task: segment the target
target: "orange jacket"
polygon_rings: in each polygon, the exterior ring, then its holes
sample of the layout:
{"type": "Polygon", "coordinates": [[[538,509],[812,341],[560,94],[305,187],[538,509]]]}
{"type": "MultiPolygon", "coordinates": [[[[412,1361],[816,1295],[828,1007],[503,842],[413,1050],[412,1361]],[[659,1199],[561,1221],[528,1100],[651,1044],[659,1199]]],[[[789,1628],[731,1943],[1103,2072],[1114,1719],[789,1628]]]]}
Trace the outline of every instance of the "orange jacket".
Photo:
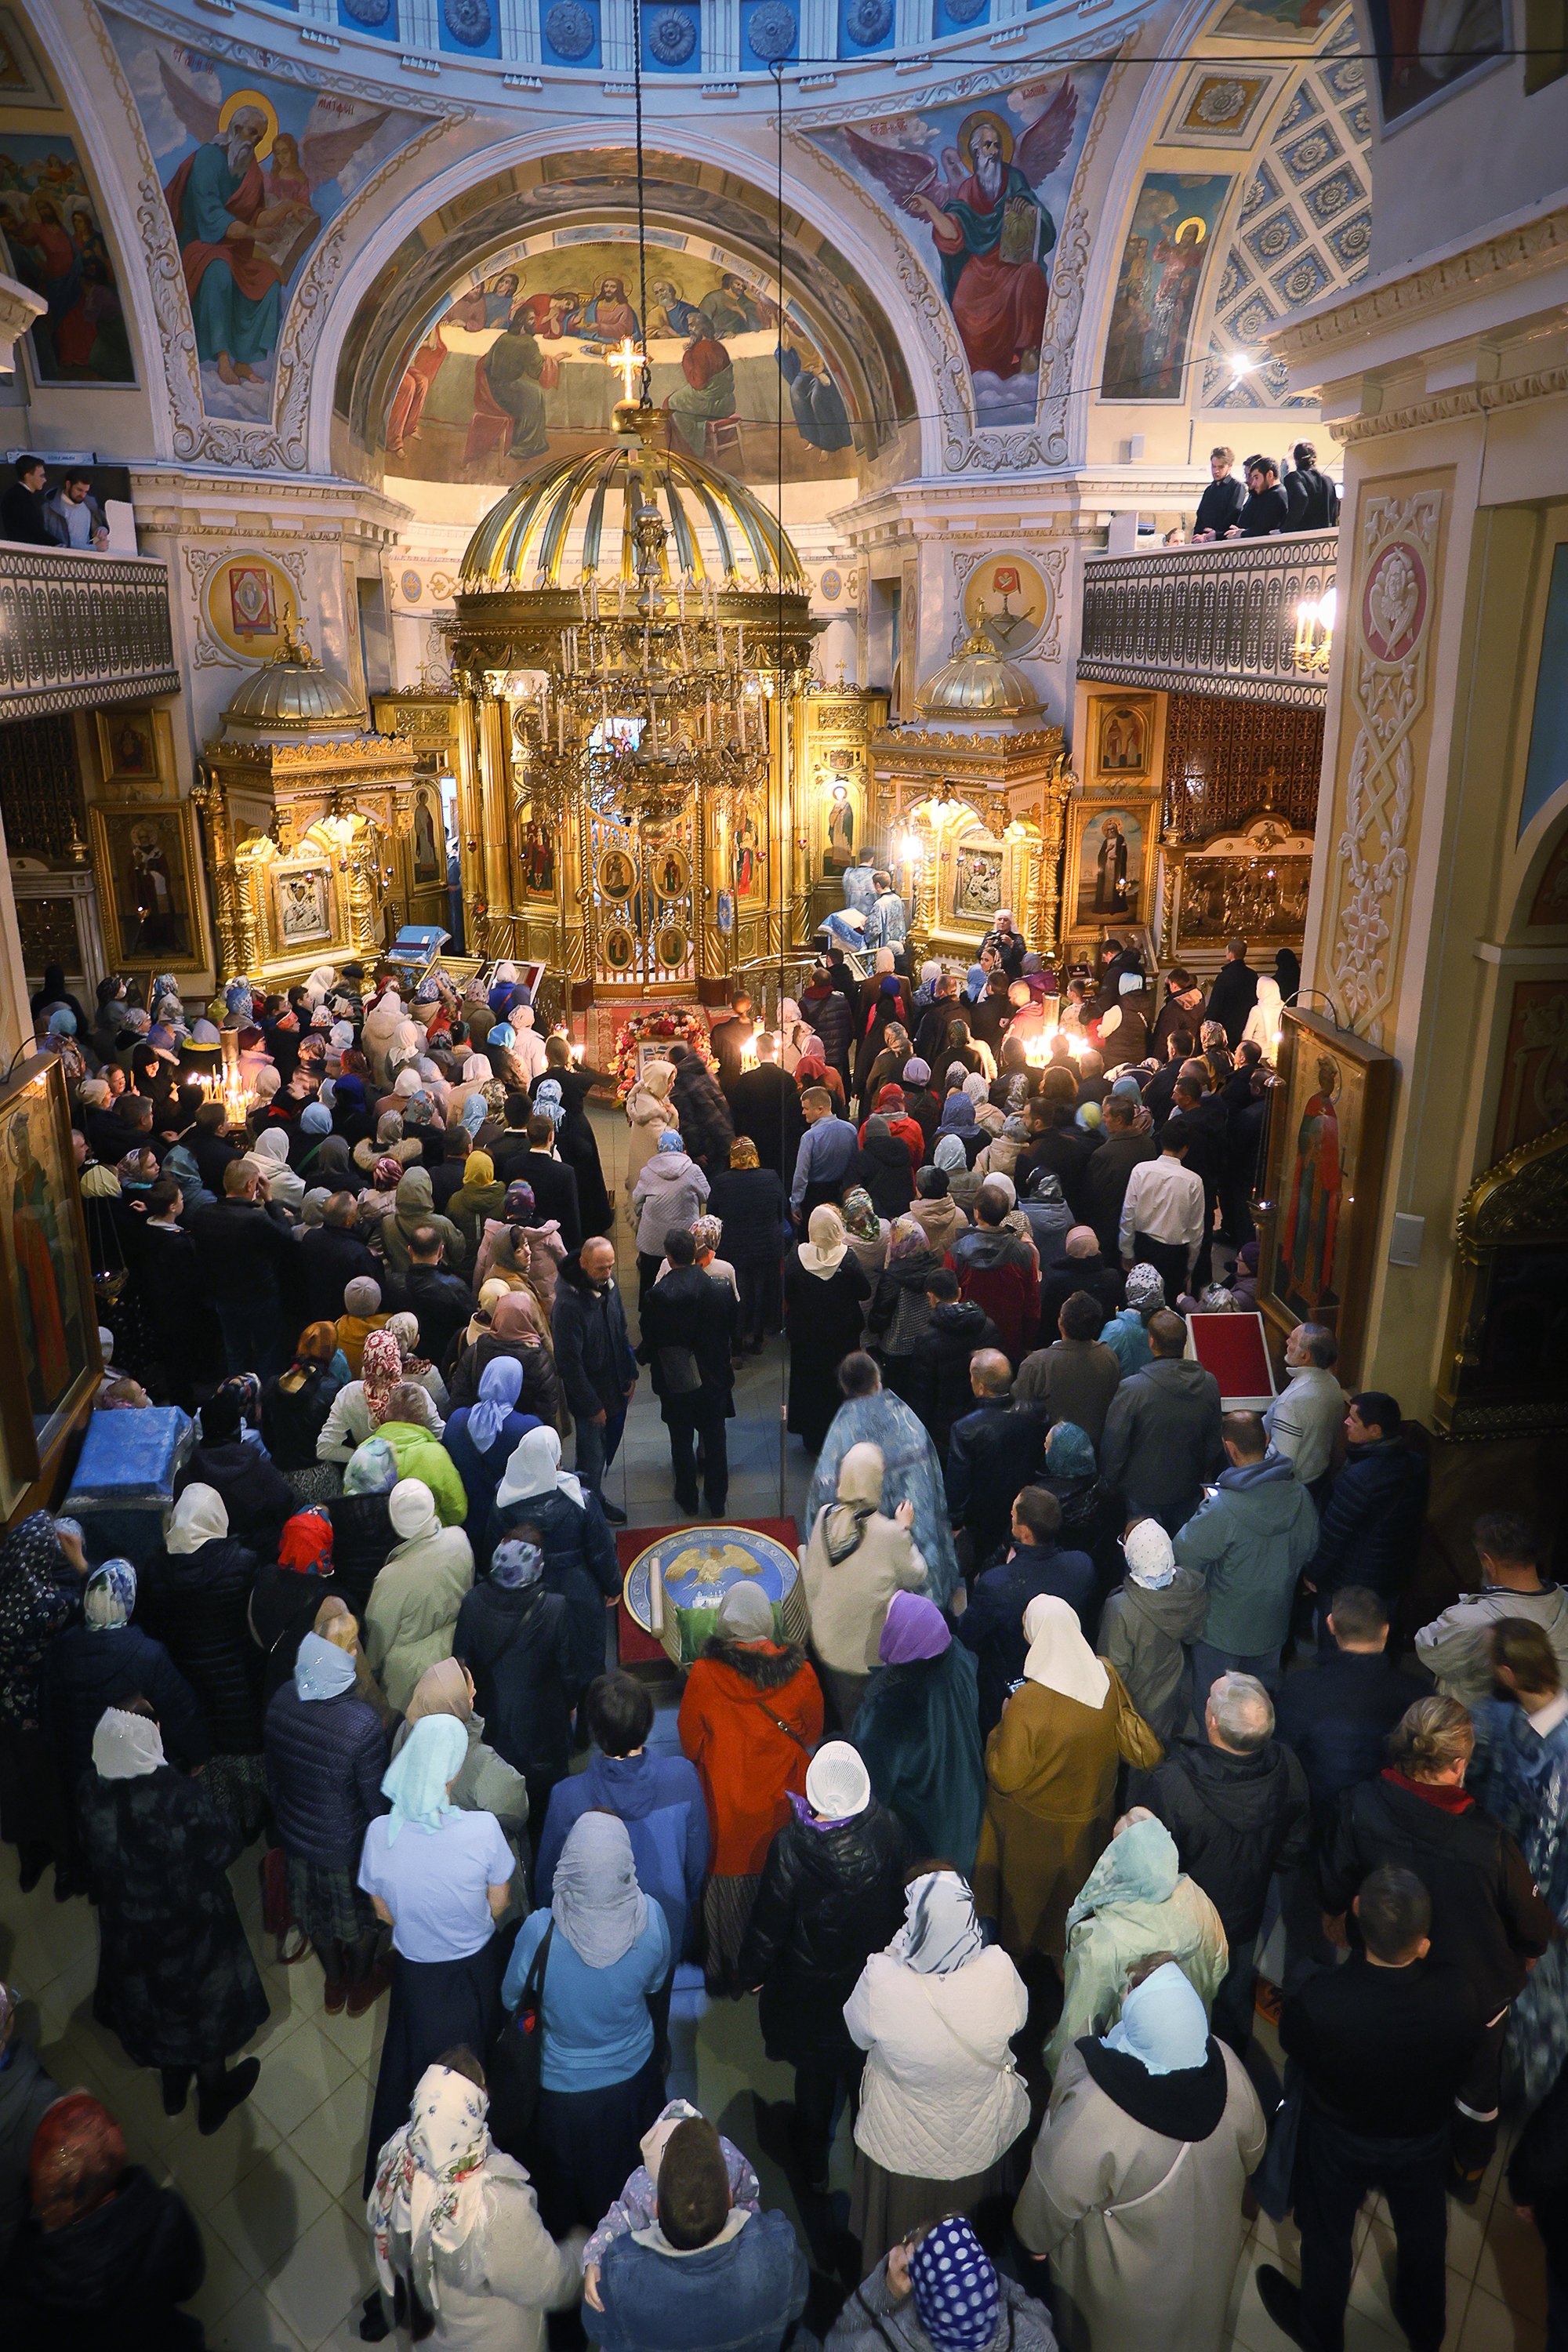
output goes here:
{"type": "Polygon", "coordinates": [[[711,1845],[710,1868],[716,1877],[760,1875],[773,1834],[789,1818],[788,1792],[804,1795],[807,1764],[824,1728],[823,1697],[816,1675],[807,1662],[778,1679],[790,1654],[774,1643],[723,1644],[721,1655],[700,1658],[690,1669],[678,1719],[681,1748],[701,1778],[709,1812],[711,1845]],[[741,1657],[749,1672],[728,1661],[741,1657]]]}

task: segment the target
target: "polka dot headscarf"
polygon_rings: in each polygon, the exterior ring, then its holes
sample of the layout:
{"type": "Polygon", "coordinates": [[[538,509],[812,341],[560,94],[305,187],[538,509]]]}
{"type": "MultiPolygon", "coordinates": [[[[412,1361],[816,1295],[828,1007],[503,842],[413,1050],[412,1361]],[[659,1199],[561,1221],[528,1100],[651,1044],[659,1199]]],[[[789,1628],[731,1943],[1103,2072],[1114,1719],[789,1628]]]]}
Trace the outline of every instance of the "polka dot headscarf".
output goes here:
{"type": "Polygon", "coordinates": [[[917,2314],[937,2352],[979,2352],[990,2343],[996,2326],[1000,2297],[996,2273],[965,2218],[954,2216],[941,2222],[921,2240],[910,2257],[910,2272],[917,2314]]]}

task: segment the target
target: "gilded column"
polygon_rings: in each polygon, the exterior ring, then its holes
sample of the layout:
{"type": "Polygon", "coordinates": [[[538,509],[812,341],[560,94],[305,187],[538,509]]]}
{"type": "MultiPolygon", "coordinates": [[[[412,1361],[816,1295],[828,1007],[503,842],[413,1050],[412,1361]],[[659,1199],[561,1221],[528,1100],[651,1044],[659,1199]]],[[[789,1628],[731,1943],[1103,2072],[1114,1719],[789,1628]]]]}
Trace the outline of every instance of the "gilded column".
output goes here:
{"type": "MultiPolygon", "coordinates": [[[[465,901],[470,903],[484,893],[482,787],[479,766],[476,712],[473,698],[465,691],[458,701],[454,715],[453,737],[458,789],[458,812],[461,876],[465,901]]],[[[478,941],[468,941],[470,952],[478,952],[478,941]]]]}
{"type": "Polygon", "coordinates": [[[487,692],[478,706],[478,757],[480,791],[480,833],[485,895],[489,904],[491,937],[514,911],[510,870],[510,815],[511,793],[511,765],[506,734],[506,708],[501,700],[487,692]]]}
{"type": "Polygon", "coordinates": [[[1056,777],[1047,784],[1043,796],[1042,820],[1039,951],[1055,954],[1059,944],[1061,903],[1061,860],[1065,809],[1072,789],[1071,772],[1064,759],[1056,777]]]}

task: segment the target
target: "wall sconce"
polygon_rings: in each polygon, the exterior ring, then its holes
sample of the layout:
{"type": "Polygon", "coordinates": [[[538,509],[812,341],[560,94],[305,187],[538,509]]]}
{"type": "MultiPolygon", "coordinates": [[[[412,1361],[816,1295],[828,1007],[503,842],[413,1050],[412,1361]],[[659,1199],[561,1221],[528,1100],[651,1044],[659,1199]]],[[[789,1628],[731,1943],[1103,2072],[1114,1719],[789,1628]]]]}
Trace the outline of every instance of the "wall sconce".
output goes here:
{"type": "Polygon", "coordinates": [[[1326,673],[1330,666],[1337,606],[1337,591],[1331,587],[1321,600],[1302,599],[1296,607],[1295,667],[1318,674],[1326,673]]]}

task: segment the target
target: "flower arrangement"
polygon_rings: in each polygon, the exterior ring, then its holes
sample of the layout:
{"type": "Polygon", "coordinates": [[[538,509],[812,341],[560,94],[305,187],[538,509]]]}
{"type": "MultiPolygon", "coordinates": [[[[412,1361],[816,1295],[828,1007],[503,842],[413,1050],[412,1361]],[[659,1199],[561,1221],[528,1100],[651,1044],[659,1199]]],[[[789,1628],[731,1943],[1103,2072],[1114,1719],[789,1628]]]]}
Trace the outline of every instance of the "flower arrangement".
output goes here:
{"type": "Polygon", "coordinates": [[[616,1034],[614,1066],[618,1097],[624,1101],[637,1077],[639,1045],[683,1045],[701,1055],[710,1067],[714,1067],[709,1049],[709,1025],[702,1013],[696,1007],[667,1007],[632,1014],[616,1034]]]}

